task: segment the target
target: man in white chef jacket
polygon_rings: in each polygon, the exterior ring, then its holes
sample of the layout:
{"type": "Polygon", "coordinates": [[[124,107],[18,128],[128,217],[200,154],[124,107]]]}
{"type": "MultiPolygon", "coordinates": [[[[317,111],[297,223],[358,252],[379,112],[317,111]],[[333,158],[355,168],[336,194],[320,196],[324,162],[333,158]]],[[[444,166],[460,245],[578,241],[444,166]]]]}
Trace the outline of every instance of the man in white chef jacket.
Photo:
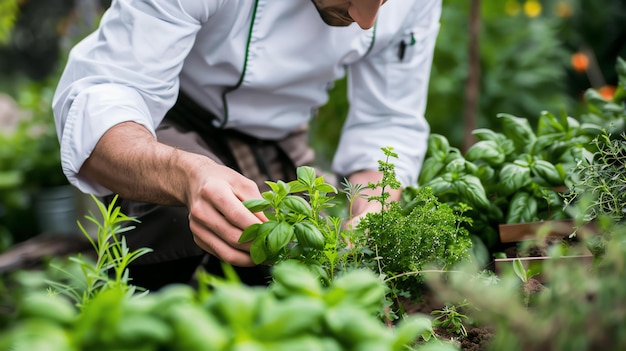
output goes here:
{"type": "MultiPolygon", "coordinates": [[[[397,177],[404,186],[416,184],[425,151],[429,128],[424,116],[431,63],[442,9],[439,0],[113,0],[98,29],[73,48],[57,89],[53,103],[64,172],[71,183],[82,191],[106,198],[119,193],[123,212],[142,221],[126,235],[131,248],[148,247],[154,249],[129,269],[134,283],[153,290],[170,283],[188,281],[199,264],[223,261],[240,268],[239,273],[252,284],[262,283],[264,270],[254,266],[248,251],[250,245],[237,243],[243,229],[264,219],[262,214],[252,214],[241,203],[245,200],[261,198],[265,180],[294,180],[296,167],[313,163],[312,151],[307,147],[306,126],[317,108],[328,100],[328,86],[347,73],[350,108],[331,170],[353,183],[376,182],[381,176],[377,169],[382,147],[392,146],[399,156],[395,162],[397,177]]],[[[360,198],[353,208],[356,216],[378,210],[375,203],[360,198]]],[[[392,199],[399,200],[400,190],[392,192],[392,199]]]]}

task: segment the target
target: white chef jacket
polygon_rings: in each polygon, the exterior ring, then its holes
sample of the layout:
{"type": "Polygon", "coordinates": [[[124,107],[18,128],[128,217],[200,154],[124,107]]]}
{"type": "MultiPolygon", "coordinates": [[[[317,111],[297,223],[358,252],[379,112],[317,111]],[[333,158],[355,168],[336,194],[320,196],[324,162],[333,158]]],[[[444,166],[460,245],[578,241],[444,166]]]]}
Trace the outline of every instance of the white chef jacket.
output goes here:
{"type": "Polygon", "coordinates": [[[205,108],[220,118],[223,125],[260,138],[281,138],[310,120],[317,108],[327,102],[329,86],[347,73],[350,109],[332,165],[333,171],[343,176],[362,169],[378,169],[378,161],[384,158],[380,147],[392,146],[400,157],[393,160],[398,178],[403,185],[415,184],[424,156],[429,128],[424,116],[430,70],[441,10],[441,0],[391,0],[381,7],[375,27],[365,31],[355,24],[345,27],[332,27],[323,22],[310,0],[115,0],[103,16],[99,28],[73,48],[53,99],[54,114],[61,147],[62,168],[69,181],[84,192],[105,195],[111,192],[99,184],[79,176],[78,172],[102,135],[112,126],[125,121],[135,121],[153,132],[175,102],[180,88],[205,108]]]}

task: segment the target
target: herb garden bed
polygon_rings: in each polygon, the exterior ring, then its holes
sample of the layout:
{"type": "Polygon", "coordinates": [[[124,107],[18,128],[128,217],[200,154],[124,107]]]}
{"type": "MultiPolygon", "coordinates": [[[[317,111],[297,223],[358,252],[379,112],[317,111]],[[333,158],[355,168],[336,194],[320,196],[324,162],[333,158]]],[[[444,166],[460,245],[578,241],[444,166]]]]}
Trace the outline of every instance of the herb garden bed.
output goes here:
{"type": "MultiPolygon", "coordinates": [[[[348,214],[361,189],[346,182],[340,192],[308,167],[297,168],[297,180],[268,182],[270,191],[263,193],[263,198],[243,203],[253,212],[263,211],[269,221],[245,229],[240,241],[250,242],[253,261],[272,265],[272,279],[267,288],[244,286],[232,268],[224,264],[224,277],[211,276],[199,269],[196,286],[170,285],[159,291],[145,292],[128,280],[127,265],[150,248],[131,252],[126,245],[122,223],[133,223],[118,208],[97,203],[103,221],[88,217],[97,227],[97,237],[85,233],[96,256],[78,254],[66,260],[44,258],[40,271],[5,272],[0,283],[0,349],[16,351],[48,350],[243,351],[348,351],[555,350],[626,349],[626,265],[626,134],[615,135],[597,125],[543,112],[536,133],[524,119],[504,114],[505,134],[483,129],[476,132],[480,140],[465,156],[436,134],[430,140],[422,187],[406,187],[400,202],[388,202],[389,189],[399,187],[390,158],[396,157],[392,148],[382,148],[386,157],[380,164],[383,180],[367,187],[382,191],[369,199],[380,203],[382,211],[365,215],[356,228],[345,229],[344,218],[327,215],[337,193],[345,195],[348,214]],[[515,250],[491,271],[483,266],[485,247],[492,248],[498,224],[505,222],[518,229],[516,237],[502,236],[515,250]],[[594,223],[597,234],[589,236],[577,226],[577,237],[570,238],[572,222],[551,222],[569,217],[577,223],[594,223]],[[569,195],[561,196],[552,188],[568,181],[569,195]],[[521,222],[531,222],[532,232],[519,230],[521,222]],[[541,261],[541,276],[536,276],[533,261],[541,261]],[[576,245],[562,245],[564,240],[576,239],[576,245]],[[550,247],[536,256],[529,252],[550,247]],[[581,255],[579,248],[591,248],[581,255]],[[499,269],[502,262],[511,269],[499,269]],[[581,259],[586,264],[570,264],[581,259]]],[[[626,63],[619,60],[620,85],[612,102],[590,93],[587,97],[593,106],[590,119],[606,118],[608,127],[623,126],[626,119],[626,63]]]]}

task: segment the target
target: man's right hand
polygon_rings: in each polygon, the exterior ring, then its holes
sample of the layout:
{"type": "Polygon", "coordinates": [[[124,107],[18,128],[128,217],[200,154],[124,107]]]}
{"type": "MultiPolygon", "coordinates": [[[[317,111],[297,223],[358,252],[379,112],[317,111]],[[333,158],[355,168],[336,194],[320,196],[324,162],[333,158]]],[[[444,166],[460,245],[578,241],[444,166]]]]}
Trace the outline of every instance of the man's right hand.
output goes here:
{"type": "Polygon", "coordinates": [[[189,210],[189,224],[196,244],[204,250],[226,262],[236,266],[254,266],[249,254],[249,243],[243,244],[237,243],[241,233],[247,226],[267,220],[262,213],[253,214],[243,205],[243,201],[262,197],[258,188],[254,182],[226,166],[221,165],[204,156],[184,151],[158,142],[146,128],[134,122],[124,122],[113,127],[106,132],[99,141],[90,156],[81,168],[80,174],[101,184],[124,198],[163,205],[185,205],[189,210]]]}
{"type": "Polygon", "coordinates": [[[262,213],[252,214],[241,202],[251,199],[260,199],[261,195],[257,186],[254,182],[229,168],[215,163],[206,157],[192,173],[188,196],[189,220],[190,228],[193,233],[196,244],[206,251],[235,266],[254,266],[249,254],[250,243],[241,244],[237,242],[243,230],[252,224],[267,220],[262,213]]]}

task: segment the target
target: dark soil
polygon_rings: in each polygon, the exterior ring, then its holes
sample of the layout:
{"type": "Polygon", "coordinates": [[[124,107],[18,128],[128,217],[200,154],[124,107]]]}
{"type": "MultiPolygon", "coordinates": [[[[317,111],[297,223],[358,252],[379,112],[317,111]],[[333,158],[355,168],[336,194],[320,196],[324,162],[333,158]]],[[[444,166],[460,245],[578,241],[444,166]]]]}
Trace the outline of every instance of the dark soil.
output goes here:
{"type": "MultiPolygon", "coordinates": [[[[472,351],[478,351],[487,350],[490,342],[493,337],[493,331],[487,327],[474,325],[469,321],[464,324],[467,333],[467,337],[442,328],[434,328],[435,333],[440,340],[446,340],[451,341],[463,350],[472,351]]],[[[402,302],[407,314],[415,314],[419,313],[427,315],[430,315],[432,311],[440,310],[445,306],[437,298],[435,292],[424,287],[420,301],[412,301],[404,299],[402,302]]]]}

